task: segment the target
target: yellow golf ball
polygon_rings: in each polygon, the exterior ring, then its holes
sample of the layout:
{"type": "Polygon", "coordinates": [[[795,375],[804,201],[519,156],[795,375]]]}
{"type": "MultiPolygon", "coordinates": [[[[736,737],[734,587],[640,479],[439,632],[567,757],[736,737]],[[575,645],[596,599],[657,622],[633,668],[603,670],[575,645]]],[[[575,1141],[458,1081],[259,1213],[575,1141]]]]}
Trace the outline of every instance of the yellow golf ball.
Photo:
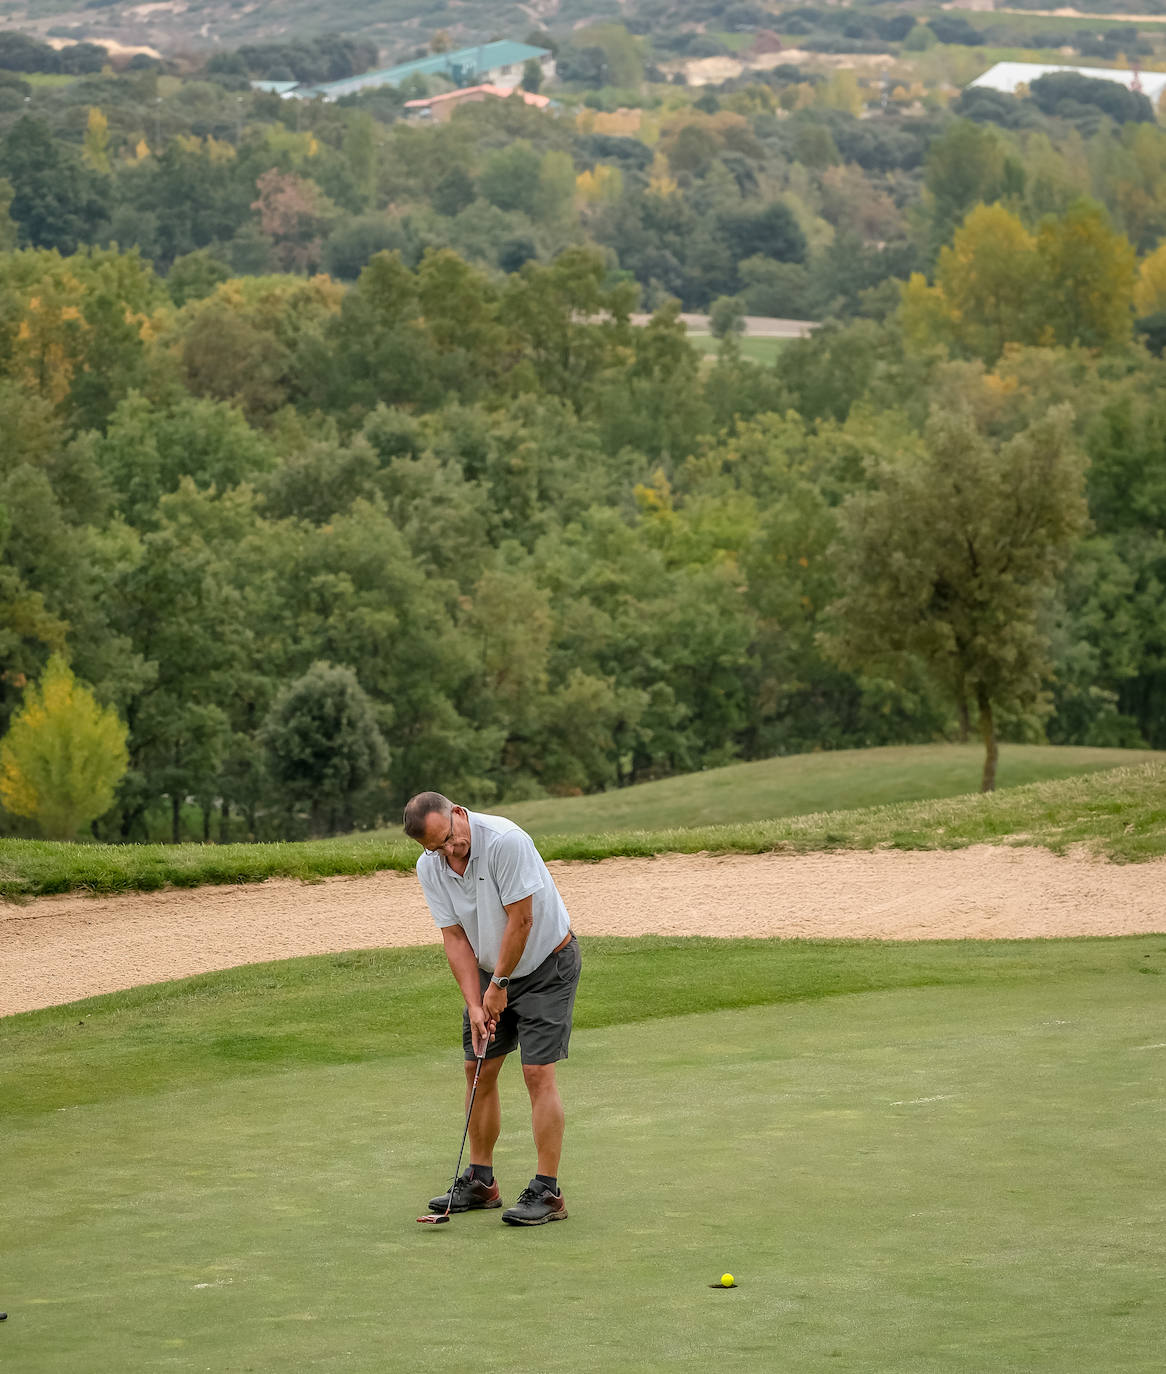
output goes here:
{"type": "Polygon", "coordinates": [[[734,1286],[735,1281],[734,1276],[730,1273],[726,1273],[721,1276],[720,1282],[723,1287],[729,1287],[734,1286]]]}

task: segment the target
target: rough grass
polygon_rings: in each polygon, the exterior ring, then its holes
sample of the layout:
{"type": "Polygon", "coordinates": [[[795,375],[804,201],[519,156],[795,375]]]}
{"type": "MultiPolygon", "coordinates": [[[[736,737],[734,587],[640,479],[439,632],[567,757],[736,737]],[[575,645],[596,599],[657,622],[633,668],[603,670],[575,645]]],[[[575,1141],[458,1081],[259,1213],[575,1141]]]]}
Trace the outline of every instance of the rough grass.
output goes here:
{"type": "MultiPolygon", "coordinates": [[[[573,834],[557,833],[525,807],[499,808],[529,826],[546,858],[597,860],[617,856],[642,856],[668,852],[807,852],[887,846],[908,849],[962,848],[975,843],[1031,844],[1062,852],[1075,844],[1116,861],[1146,860],[1166,855],[1166,762],[1156,762],[981,794],[847,810],[826,810],[728,825],[672,825],[645,821],[641,828],[612,826],[596,816],[594,828],[573,834]]],[[[312,842],[260,845],[103,846],[12,840],[0,841],[0,896],[10,899],[73,890],[101,893],[220,883],[249,882],[280,876],[311,880],[338,874],[356,875],[386,869],[408,870],[415,864],[417,848],[401,836],[393,832],[312,842]]],[[[847,755],[811,756],[845,768],[847,755]]],[[[755,814],[764,818],[765,806],[758,801],[755,814]]],[[[854,797],[851,784],[842,795],[854,797]]]]}

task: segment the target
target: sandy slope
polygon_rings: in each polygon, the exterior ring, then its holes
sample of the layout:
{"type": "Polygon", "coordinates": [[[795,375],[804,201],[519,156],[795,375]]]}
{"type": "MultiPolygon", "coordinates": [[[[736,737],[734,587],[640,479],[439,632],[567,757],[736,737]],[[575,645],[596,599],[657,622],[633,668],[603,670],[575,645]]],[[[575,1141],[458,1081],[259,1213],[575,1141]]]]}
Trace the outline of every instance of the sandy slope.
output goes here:
{"type": "MultiPolygon", "coordinates": [[[[1166,932],[1166,861],[1120,866],[1080,856],[1060,858],[1040,849],[979,847],[953,852],[851,852],[811,855],[682,855],[550,864],[580,935],[690,934],[897,939],[1038,937],[1166,932]]],[[[101,898],[67,895],[0,907],[0,1016],[151,982],[254,962],[357,948],[436,942],[437,937],[413,874],[387,872],[368,877],[331,879],[308,885],[293,880],[101,898]]]]}

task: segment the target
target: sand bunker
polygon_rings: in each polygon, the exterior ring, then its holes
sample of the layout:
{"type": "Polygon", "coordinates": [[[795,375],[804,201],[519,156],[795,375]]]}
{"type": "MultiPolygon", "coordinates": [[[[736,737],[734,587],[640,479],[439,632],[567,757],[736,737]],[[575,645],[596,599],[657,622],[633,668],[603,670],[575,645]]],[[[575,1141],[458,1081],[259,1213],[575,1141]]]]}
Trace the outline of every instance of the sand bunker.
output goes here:
{"type": "MultiPolygon", "coordinates": [[[[952,852],[846,852],[810,855],[665,855],[654,858],[550,863],[579,936],[640,934],[894,939],[1009,938],[1166,933],[1166,861],[1118,866],[1084,856],[1058,857],[1041,849],[978,847],[952,852]]],[[[413,873],[386,872],[367,877],[333,878],[309,885],[293,880],[101,898],[65,895],[0,908],[0,1016],[144,984],[255,962],[363,948],[439,942],[413,873]]]]}

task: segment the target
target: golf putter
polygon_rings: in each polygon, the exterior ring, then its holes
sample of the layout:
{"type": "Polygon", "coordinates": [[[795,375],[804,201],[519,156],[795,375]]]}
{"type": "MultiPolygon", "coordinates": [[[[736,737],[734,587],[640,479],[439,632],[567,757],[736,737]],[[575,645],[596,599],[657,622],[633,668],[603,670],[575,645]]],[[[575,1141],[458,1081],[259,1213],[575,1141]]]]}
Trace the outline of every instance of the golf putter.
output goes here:
{"type": "Polygon", "coordinates": [[[450,1219],[450,1211],[465,1145],[468,1134],[468,1130],[481,1069],[484,1063],[491,1037],[491,1030],[488,1026],[482,1053],[477,1059],[477,1063],[472,1083],[464,1131],[451,1186],[446,1210],[444,1214],[431,1213],[416,1217],[418,1223],[435,1225],[447,1223],[450,1219]]]}

